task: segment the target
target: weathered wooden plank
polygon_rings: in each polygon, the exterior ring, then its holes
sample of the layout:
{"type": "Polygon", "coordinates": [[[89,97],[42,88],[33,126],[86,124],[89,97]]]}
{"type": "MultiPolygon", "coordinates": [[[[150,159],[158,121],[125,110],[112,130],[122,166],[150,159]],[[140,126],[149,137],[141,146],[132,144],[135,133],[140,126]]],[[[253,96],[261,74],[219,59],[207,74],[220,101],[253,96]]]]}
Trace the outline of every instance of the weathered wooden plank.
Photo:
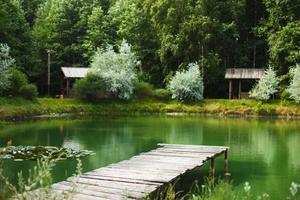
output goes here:
{"type": "Polygon", "coordinates": [[[156,145],[160,146],[167,147],[172,147],[176,146],[174,147],[187,148],[191,148],[206,149],[225,149],[223,150],[228,149],[230,148],[226,146],[219,146],[203,145],[198,145],[182,144],[172,144],[160,143],[156,145]]]}
{"type": "MultiPolygon", "coordinates": [[[[123,174],[132,173],[142,175],[148,176],[150,174],[149,171],[141,169],[136,169],[124,168],[120,168],[117,170],[114,168],[104,167],[106,168],[101,168],[94,171],[97,172],[102,172],[115,173],[117,171],[119,173],[125,173],[123,174]]],[[[176,172],[170,172],[165,170],[161,170],[159,171],[151,171],[151,174],[157,176],[161,174],[172,176],[175,176],[179,174],[176,172]]]]}
{"type": "Polygon", "coordinates": [[[131,173],[121,173],[117,171],[113,172],[100,172],[97,171],[93,172],[89,172],[84,174],[86,175],[99,176],[104,177],[119,178],[137,180],[154,182],[165,183],[172,179],[175,176],[169,175],[165,175],[161,174],[159,177],[157,174],[149,174],[146,176],[141,174],[131,173]]]}
{"type": "MultiPolygon", "coordinates": [[[[129,186],[128,188],[119,188],[103,187],[99,187],[92,185],[87,184],[79,182],[77,182],[77,187],[80,188],[80,192],[82,190],[86,190],[98,193],[103,193],[107,194],[118,195],[126,197],[136,197],[141,198],[147,195],[148,193],[137,191],[129,190],[129,186]]],[[[59,183],[65,186],[68,186],[72,187],[72,183],[66,181],[62,181],[64,182],[59,183]]]]}
{"type": "Polygon", "coordinates": [[[177,168],[166,166],[164,168],[164,165],[154,164],[150,166],[144,163],[141,163],[134,166],[131,164],[125,163],[121,163],[123,164],[111,165],[107,166],[107,168],[118,169],[123,169],[125,168],[129,170],[139,170],[144,171],[148,173],[163,172],[165,172],[180,173],[184,170],[185,172],[185,168],[181,168],[175,167],[177,168]]]}
{"type": "Polygon", "coordinates": [[[227,149],[223,149],[207,148],[208,149],[204,148],[186,148],[186,149],[181,147],[171,146],[165,146],[167,147],[163,147],[156,150],[163,150],[176,151],[196,153],[219,153],[224,151],[227,149]]]}
{"type": "Polygon", "coordinates": [[[86,174],[81,175],[81,177],[85,177],[85,178],[101,180],[114,181],[129,183],[135,183],[140,184],[153,185],[160,186],[162,182],[149,181],[133,179],[121,178],[112,177],[100,176],[90,174],[84,173],[86,174]]]}
{"type": "Polygon", "coordinates": [[[56,191],[65,191],[73,188],[72,182],[77,179],[77,185],[73,200],[74,199],[92,199],[109,199],[113,200],[126,199],[140,199],[155,191],[165,184],[173,181],[187,171],[203,165],[203,164],[221,154],[227,152],[228,147],[214,146],[166,144],[159,144],[160,147],[154,150],[135,156],[128,160],[122,161],[118,163],[114,163],[102,168],[97,169],[83,174],[78,178],[72,177],[67,179],[67,181],[61,182],[53,185],[56,191]]]}
{"type": "MultiPolygon", "coordinates": [[[[91,190],[90,188],[86,187],[79,187],[75,190],[74,194],[82,194],[98,198],[104,198],[112,200],[118,200],[126,198],[127,199],[132,199],[129,195],[128,197],[125,193],[123,194],[114,194],[101,191],[99,191],[91,190]]],[[[52,187],[56,190],[66,191],[67,190],[73,189],[73,187],[69,185],[65,185],[63,181],[62,183],[57,184],[52,187]]]]}
{"type": "MultiPolygon", "coordinates": [[[[78,183],[86,184],[106,188],[114,188],[132,191],[140,192],[145,193],[149,193],[155,190],[159,186],[155,185],[148,185],[144,184],[128,183],[115,181],[111,181],[92,179],[84,177],[79,177],[81,178],[76,179],[78,183]]],[[[72,182],[72,178],[70,178],[66,180],[69,182],[72,182]]]]}

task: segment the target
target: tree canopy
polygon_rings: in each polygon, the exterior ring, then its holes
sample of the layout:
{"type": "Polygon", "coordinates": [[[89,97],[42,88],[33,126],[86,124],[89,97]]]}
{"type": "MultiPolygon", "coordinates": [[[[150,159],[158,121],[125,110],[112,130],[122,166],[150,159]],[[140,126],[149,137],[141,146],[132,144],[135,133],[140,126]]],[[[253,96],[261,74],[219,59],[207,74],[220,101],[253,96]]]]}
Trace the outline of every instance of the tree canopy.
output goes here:
{"type": "Polygon", "coordinates": [[[89,67],[97,48],[105,49],[110,44],[116,52],[124,39],[130,44],[136,57],[141,63],[136,69],[139,73],[139,78],[149,82],[156,87],[164,87],[178,70],[186,70],[188,63],[198,62],[206,90],[203,96],[210,97],[226,97],[227,90],[224,78],[225,69],[234,67],[263,68],[271,64],[280,76],[287,74],[292,66],[300,62],[300,4],[299,0],[175,0],[12,0],[0,0],[0,43],[6,43],[11,49],[11,55],[15,58],[17,67],[28,75],[30,80],[36,84],[43,95],[47,84],[45,77],[47,73],[47,50],[51,50],[51,71],[52,95],[60,92],[60,66],[89,67]]]}

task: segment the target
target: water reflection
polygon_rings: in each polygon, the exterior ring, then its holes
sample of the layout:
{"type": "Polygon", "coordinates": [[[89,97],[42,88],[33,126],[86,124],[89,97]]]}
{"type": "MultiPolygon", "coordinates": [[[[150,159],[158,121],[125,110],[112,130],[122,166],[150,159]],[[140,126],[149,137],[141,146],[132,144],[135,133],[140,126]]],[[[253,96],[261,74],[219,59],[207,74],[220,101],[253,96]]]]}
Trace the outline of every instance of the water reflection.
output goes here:
{"type": "MultiPolygon", "coordinates": [[[[157,143],[205,144],[210,145],[223,145],[230,146],[230,171],[236,185],[242,185],[245,181],[249,181],[257,193],[267,192],[277,197],[285,197],[288,192],[288,187],[292,181],[300,181],[300,160],[298,156],[300,149],[300,125],[299,121],[256,119],[233,119],[198,117],[175,117],[153,116],[142,116],[138,117],[102,117],[83,119],[59,120],[31,122],[15,125],[9,125],[0,129],[0,145],[4,146],[10,139],[13,145],[52,145],[92,150],[97,154],[85,158],[83,162],[84,172],[93,169],[126,159],[141,152],[155,148],[157,143]]],[[[20,163],[6,161],[4,166],[6,175],[12,179],[16,179],[16,172],[21,170],[30,168],[34,163],[29,161],[20,163]]],[[[75,167],[75,161],[62,161],[55,169],[55,180],[61,180],[70,175],[75,167]]],[[[223,167],[222,158],[217,164],[219,173],[222,173],[223,167]]],[[[204,168],[201,175],[207,174],[204,168]]]]}

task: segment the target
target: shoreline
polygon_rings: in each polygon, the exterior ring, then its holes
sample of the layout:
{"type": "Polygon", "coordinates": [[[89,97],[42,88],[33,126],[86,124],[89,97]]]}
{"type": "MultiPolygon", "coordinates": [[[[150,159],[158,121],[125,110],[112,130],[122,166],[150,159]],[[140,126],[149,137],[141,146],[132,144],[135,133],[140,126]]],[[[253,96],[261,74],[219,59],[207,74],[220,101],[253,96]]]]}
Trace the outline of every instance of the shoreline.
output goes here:
{"type": "Polygon", "coordinates": [[[221,117],[256,118],[266,118],[293,119],[300,119],[300,105],[289,101],[283,101],[277,100],[264,103],[252,100],[237,100],[215,99],[207,99],[194,103],[182,103],[174,101],[162,101],[151,99],[135,99],[125,102],[114,100],[109,100],[93,103],[83,101],[76,99],[69,99],[39,98],[34,101],[30,101],[19,98],[14,99],[10,98],[0,98],[0,120],[6,122],[25,121],[33,119],[48,118],[58,118],[66,116],[78,115],[82,116],[93,115],[129,115],[127,116],[157,114],[172,116],[181,116],[204,115],[221,117]]]}

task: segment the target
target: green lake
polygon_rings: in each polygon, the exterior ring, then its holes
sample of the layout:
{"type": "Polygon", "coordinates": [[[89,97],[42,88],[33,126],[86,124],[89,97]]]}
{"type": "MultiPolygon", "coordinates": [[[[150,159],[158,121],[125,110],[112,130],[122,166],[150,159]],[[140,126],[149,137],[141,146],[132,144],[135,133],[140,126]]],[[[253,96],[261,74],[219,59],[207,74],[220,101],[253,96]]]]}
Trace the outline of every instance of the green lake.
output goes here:
{"type": "MultiPolygon", "coordinates": [[[[273,199],[284,199],[289,193],[289,188],[292,181],[300,183],[300,121],[295,120],[267,119],[253,119],[225,118],[198,116],[165,116],[154,115],[150,116],[120,117],[89,117],[70,119],[57,119],[27,122],[0,126],[0,145],[5,146],[10,140],[13,145],[48,145],[60,147],[71,147],[77,149],[85,149],[94,151],[95,155],[83,158],[83,172],[87,171],[129,158],[142,152],[156,148],[156,143],[200,144],[211,145],[224,145],[230,147],[229,156],[229,168],[234,185],[242,188],[244,182],[249,181],[256,195],[266,192],[271,195],[273,199]]],[[[26,171],[34,165],[35,161],[6,161],[2,163],[5,175],[13,181],[16,181],[17,172],[22,170],[26,171]]],[[[53,172],[55,181],[63,180],[74,172],[76,161],[69,160],[59,162],[53,172]]],[[[207,176],[209,171],[209,162],[205,167],[197,170],[188,178],[207,176]]],[[[223,159],[221,156],[217,161],[217,167],[216,171],[218,176],[223,175],[223,159]]]]}

